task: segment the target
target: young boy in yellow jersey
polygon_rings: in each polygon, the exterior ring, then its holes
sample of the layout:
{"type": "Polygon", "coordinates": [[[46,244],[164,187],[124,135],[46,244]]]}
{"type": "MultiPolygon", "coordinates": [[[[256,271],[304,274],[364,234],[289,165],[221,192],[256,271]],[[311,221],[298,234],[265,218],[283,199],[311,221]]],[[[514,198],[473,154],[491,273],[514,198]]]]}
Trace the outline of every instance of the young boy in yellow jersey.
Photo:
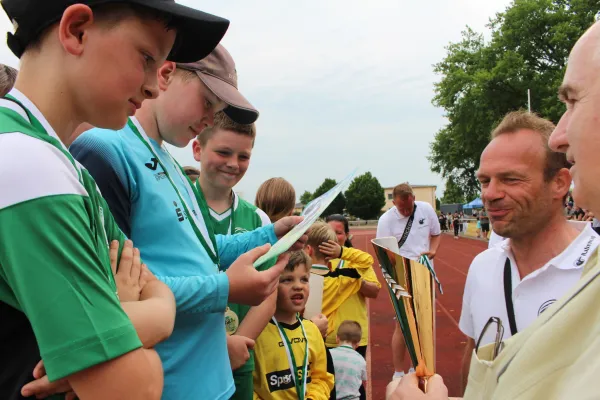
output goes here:
{"type": "Polygon", "coordinates": [[[15,29],[8,37],[8,46],[20,60],[20,69],[14,89],[0,101],[0,187],[5,188],[0,195],[0,311],[2,322],[0,337],[0,399],[16,399],[31,395],[20,391],[23,384],[33,379],[32,372],[41,357],[49,380],[66,382],[80,399],[99,398],[158,399],[162,389],[162,366],[155,352],[143,349],[139,334],[121,305],[111,267],[118,257],[119,248],[109,252],[109,242],[124,243],[124,236],[115,223],[91,176],[75,162],[64,146],[77,126],[86,121],[103,128],[121,128],[145,99],[157,96],[156,70],[167,58],[184,62],[204,57],[217,45],[228,27],[228,21],[164,0],[80,0],[2,0],[2,5],[15,29]]]}
{"type": "MultiPolygon", "coordinates": [[[[196,184],[197,189],[201,191],[206,199],[212,224],[216,234],[227,235],[251,231],[271,223],[270,219],[263,211],[241,198],[233,191],[233,187],[243,178],[249,166],[257,129],[254,124],[241,124],[232,120],[224,111],[215,114],[212,127],[205,128],[193,143],[194,158],[202,165],[196,184]]],[[[253,385],[254,353],[252,349],[254,342],[265,327],[275,312],[277,295],[274,293],[256,307],[229,302],[226,314],[227,347],[235,384],[235,392],[231,400],[251,400],[253,396],[253,385]]],[[[271,267],[273,263],[266,263],[257,269],[262,271],[271,267]]]]}
{"type": "Polygon", "coordinates": [[[334,385],[334,376],[327,372],[327,358],[325,345],[318,329],[311,321],[300,318],[299,313],[304,309],[309,293],[309,280],[311,260],[305,252],[297,251],[292,253],[285,269],[280,278],[278,289],[276,313],[257,339],[255,348],[254,399],[295,400],[301,399],[328,400],[334,385]]]}

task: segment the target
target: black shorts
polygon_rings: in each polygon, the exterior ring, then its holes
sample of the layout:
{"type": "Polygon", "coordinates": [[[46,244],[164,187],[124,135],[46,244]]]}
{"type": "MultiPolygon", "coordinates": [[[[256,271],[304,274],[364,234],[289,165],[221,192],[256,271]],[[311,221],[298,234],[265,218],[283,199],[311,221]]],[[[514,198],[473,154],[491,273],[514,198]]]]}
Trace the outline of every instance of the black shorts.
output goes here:
{"type": "Polygon", "coordinates": [[[487,223],[481,223],[481,230],[484,232],[489,232],[490,225],[489,222],[487,223]]]}

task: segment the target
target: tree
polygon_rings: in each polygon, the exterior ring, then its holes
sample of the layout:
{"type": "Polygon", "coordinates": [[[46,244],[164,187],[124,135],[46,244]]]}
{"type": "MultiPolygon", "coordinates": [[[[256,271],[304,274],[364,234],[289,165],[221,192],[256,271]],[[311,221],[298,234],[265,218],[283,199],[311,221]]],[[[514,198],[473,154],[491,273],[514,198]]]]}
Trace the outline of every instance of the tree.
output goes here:
{"type": "Polygon", "coordinates": [[[436,210],[440,210],[441,208],[441,203],[440,199],[436,197],[435,201],[436,205],[436,210]]]}
{"type": "Polygon", "coordinates": [[[446,181],[445,189],[443,196],[441,200],[442,204],[453,204],[457,203],[461,204],[465,203],[465,199],[463,191],[451,175],[446,181]]]}
{"type": "MultiPolygon", "coordinates": [[[[343,194],[341,192],[322,214],[324,217],[333,214],[342,214],[346,205],[346,200],[343,194]]],[[[317,188],[313,194],[312,199],[316,198],[327,192],[337,184],[336,180],[330,178],[326,178],[322,184],[317,188]]]]}
{"type": "Polygon", "coordinates": [[[313,198],[313,195],[308,191],[304,191],[304,192],[300,197],[300,201],[303,205],[307,205],[313,198]]]}
{"type": "Polygon", "coordinates": [[[348,190],[346,191],[347,209],[350,214],[365,220],[377,218],[382,209],[385,204],[385,200],[384,191],[377,178],[372,176],[371,172],[368,172],[355,178],[349,186],[348,190]]]}
{"type": "Polygon", "coordinates": [[[598,0],[515,0],[511,6],[490,20],[491,39],[487,44],[482,35],[468,28],[462,33],[462,40],[447,47],[447,56],[433,68],[441,76],[441,80],[435,84],[435,96],[432,103],[445,109],[448,124],[438,131],[431,146],[430,160],[433,171],[439,173],[446,179],[452,177],[454,182],[462,191],[463,197],[472,198],[476,196],[479,188],[475,175],[481,153],[489,141],[489,134],[507,112],[527,108],[527,90],[531,89],[531,110],[556,123],[564,111],[564,106],[558,101],[556,93],[563,76],[569,52],[578,38],[593,22],[600,8],[598,0]]]}

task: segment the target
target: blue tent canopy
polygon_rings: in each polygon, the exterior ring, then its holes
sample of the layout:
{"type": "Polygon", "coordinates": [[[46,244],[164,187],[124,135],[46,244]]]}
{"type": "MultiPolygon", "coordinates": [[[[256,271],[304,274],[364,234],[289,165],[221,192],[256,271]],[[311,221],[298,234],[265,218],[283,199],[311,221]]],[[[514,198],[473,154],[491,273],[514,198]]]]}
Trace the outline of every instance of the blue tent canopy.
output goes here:
{"type": "Polygon", "coordinates": [[[476,199],[468,203],[463,206],[463,209],[482,208],[483,206],[482,200],[480,198],[476,198],[476,199]]]}

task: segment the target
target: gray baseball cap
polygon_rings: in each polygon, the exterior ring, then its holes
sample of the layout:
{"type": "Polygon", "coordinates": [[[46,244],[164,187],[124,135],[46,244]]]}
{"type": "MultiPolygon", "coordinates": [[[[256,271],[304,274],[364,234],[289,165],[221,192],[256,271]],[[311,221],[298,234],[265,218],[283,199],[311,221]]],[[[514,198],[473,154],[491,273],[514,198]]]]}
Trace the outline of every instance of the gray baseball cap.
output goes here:
{"type": "Polygon", "coordinates": [[[234,61],[230,54],[220,43],[208,56],[196,62],[190,63],[178,63],[176,67],[186,70],[195,72],[204,84],[221,100],[227,104],[224,112],[234,121],[241,124],[249,124],[253,123],[257,120],[259,113],[255,107],[238,91],[237,78],[237,74],[234,61]]]}

